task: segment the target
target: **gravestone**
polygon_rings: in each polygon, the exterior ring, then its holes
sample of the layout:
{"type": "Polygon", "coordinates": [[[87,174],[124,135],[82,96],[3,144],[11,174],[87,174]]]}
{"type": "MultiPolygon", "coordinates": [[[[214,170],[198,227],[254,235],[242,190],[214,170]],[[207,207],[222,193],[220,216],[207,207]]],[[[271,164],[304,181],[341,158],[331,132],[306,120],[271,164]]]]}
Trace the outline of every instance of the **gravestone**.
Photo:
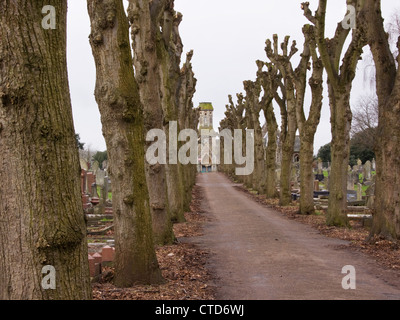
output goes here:
{"type": "Polygon", "coordinates": [[[347,190],[347,201],[349,202],[353,202],[357,201],[357,191],[353,190],[347,190]]]}
{"type": "Polygon", "coordinates": [[[87,172],[86,173],[86,192],[92,194],[93,189],[92,191],[91,187],[96,181],[96,177],[93,172],[89,171],[87,172]]]}
{"type": "Polygon", "coordinates": [[[86,171],[88,171],[88,165],[86,160],[81,158],[80,159],[80,163],[81,169],[82,169],[86,171]]]}
{"type": "Polygon", "coordinates": [[[323,164],[321,158],[318,158],[318,169],[317,174],[323,174],[323,164]]]}
{"type": "Polygon", "coordinates": [[[357,186],[357,201],[361,201],[362,199],[362,184],[358,183],[357,186]]]}
{"type": "Polygon", "coordinates": [[[104,185],[105,176],[105,172],[103,170],[99,169],[96,172],[96,184],[101,187],[105,186],[104,185]]]}
{"type": "Polygon", "coordinates": [[[98,198],[97,187],[96,183],[93,183],[91,186],[91,193],[90,193],[92,198],[98,198]]]}
{"type": "Polygon", "coordinates": [[[92,165],[92,168],[91,168],[94,173],[95,171],[97,175],[97,171],[99,170],[99,165],[98,161],[94,161],[92,165]]]}
{"type": "Polygon", "coordinates": [[[366,179],[366,181],[370,181],[372,177],[371,171],[372,169],[372,165],[370,161],[367,161],[364,166],[363,169],[364,182],[366,179]]]}
{"type": "Polygon", "coordinates": [[[367,202],[366,204],[368,208],[373,209],[374,205],[375,197],[375,182],[376,176],[373,176],[372,178],[371,185],[367,188],[366,192],[367,202]]]}
{"type": "Polygon", "coordinates": [[[320,181],[319,180],[315,180],[314,183],[314,191],[319,191],[319,183],[320,181]]]}
{"type": "Polygon", "coordinates": [[[354,190],[354,179],[353,172],[350,165],[348,166],[347,179],[347,190],[354,190]]]}

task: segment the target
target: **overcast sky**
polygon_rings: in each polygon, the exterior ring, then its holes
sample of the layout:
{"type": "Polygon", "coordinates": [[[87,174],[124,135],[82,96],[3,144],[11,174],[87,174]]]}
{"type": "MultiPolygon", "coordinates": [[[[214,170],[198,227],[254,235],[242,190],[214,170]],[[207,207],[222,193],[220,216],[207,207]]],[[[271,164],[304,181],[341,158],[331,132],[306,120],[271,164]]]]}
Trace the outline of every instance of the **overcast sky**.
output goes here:
{"type": "MultiPolygon", "coordinates": [[[[308,22],[300,8],[301,1],[285,0],[175,0],[175,10],[183,13],[183,21],[180,27],[180,32],[184,46],[183,62],[188,51],[195,50],[192,62],[195,76],[198,80],[194,100],[195,107],[202,101],[212,102],[215,109],[214,116],[214,128],[218,130],[219,122],[223,119],[229,93],[235,97],[237,93],[243,92],[243,80],[256,80],[256,59],[267,61],[264,49],[266,39],[277,33],[280,41],[287,35],[296,40],[300,52],[303,44],[302,26],[308,22]]],[[[70,0],[68,15],[68,69],[75,128],[85,146],[91,149],[104,151],[106,148],[101,129],[100,115],[94,97],[95,69],[88,38],[90,27],[85,0],[70,0]]],[[[329,118],[329,105],[326,93],[321,121],[315,140],[315,154],[322,145],[330,142],[331,138],[329,118]]],[[[338,22],[343,18],[346,11],[345,1],[328,1],[327,36],[331,36],[338,22]]],[[[351,100],[355,103],[360,96],[367,93],[369,87],[364,81],[364,64],[360,62],[351,100]]],[[[383,0],[383,15],[387,22],[390,17],[400,5],[398,0],[383,0]]],[[[316,11],[318,0],[310,1],[312,11],[316,11]]]]}

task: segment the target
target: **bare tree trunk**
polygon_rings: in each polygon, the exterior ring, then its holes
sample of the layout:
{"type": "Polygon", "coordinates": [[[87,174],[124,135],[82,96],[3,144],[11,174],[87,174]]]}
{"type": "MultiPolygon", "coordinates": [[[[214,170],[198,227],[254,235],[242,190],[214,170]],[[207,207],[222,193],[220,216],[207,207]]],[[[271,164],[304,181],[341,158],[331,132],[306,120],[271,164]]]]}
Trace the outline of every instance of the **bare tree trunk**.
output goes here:
{"type": "MultiPolygon", "coordinates": [[[[313,17],[308,2],[302,3],[302,7],[304,14],[315,26],[316,36],[316,40],[322,61],[328,77],[328,85],[331,115],[331,128],[333,138],[331,146],[332,158],[330,182],[330,192],[327,219],[327,225],[348,226],[349,223],[346,212],[347,202],[347,188],[346,179],[349,156],[349,138],[351,126],[352,116],[350,105],[350,93],[358,62],[361,56],[365,41],[364,36],[357,23],[357,27],[352,34],[352,39],[342,59],[343,48],[351,28],[345,29],[340,22],[332,39],[325,38],[325,23],[327,0],[320,0],[318,9],[313,17]]],[[[347,4],[356,8],[356,19],[364,5],[364,0],[348,0],[347,4]]]]}
{"type": "Polygon", "coordinates": [[[265,117],[267,122],[268,138],[268,142],[266,150],[266,198],[277,198],[276,181],[276,163],[277,141],[277,137],[278,125],[274,114],[272,100],[268,105],[265,110],[265,117]]]}
{"type": "Polygon", "coordinates": [[[79,158],[75,140],[68,81],[66,57],[66,27],[67,1],[58,1],[53,7],[56,13],[55,29],[43,29],[41,22],[45,16],[42,12],[43,2],[22,1],[2,1],[0,7],[0,203],[0,299],[15,299],[19,300],[34,299],[90,299],[91,295],[85,222],[81,200],[79,158]],[[55,272],[55,291],[42,286],[43,277],[42,270],[45,265],[53,265],[55,272]]]}
{"type": "Polygon", "coordinates": [[[113,186],[113,210],[115,214],[115,240],[116,244],[115,273],[115,284],[119,287],[128,287],[138,283],[150,284],[160,283],[162,279],[155,252],[153,241],[152,220],[149,204],[149,197],[146,180],[144,163],[145,159],[144,151],[143,110],[140,100],[138,87],[135,78],[129,40],[129,24],[123,7],[122,0],[112,0],[105,2],[99,2],[95,0],[88,0],[88,10],[91,21],[91,32],[90,39],[97,72],[95,96],[98,103],[110,162],[109,171],[113,186]]]}
{"type": "Polygon", "coordinates": [[[289,205],[292,199],[291,196],[291,170],[293,161],[294,147],[296,135],[297,126],[296,117],[296,107],[294,101],[289,98],[287,104],[288,125],[286,133],[282,135],[282,158],[281,167],[280,190],[280,205],[285,206],[289,205]]]}
{"type": "MultiPolygon", "coordinates": [[[[183,46],[179,32],[179,26],[182,20],[182,15],[174,10],[174,0],[165,0],[160,2],[164,2],[162,10],[163,15],[160,21],[154,20],[155,23],[159,23],[159,28],[153,29],[156,37],[160,39],[156,44],[160,70],[161,98],[162,107],[164,111],[164,130],[167,134],[167,141],[170,148],[170,141],[169,137],[171,122],[179,121],[179,111],[177,98],[178,92],[180,73],[180,64],[183,46]]],[[[168,197],[171,219],[175,222],[181,222],[185,221],[184,212],[184,193],[183,170],[182,166],[179,161],[168,161],[166,168],[166,177],[168,193],[168,197]]],[[[174,160],[177,156],[178,150],[176,141],[174,141],[171,150],[173,150],[173,155],[174,160]]],[[[182,128],[177,127],[178,133],[182,128]]]]}
{"type": "Polygon", "coordinates": [[[276,119],[272,102],[278,87],[278,83],[281,82],[281,74],[278,74],[278,68],[270,63],[265,63],[261,61],[257,61],[258,68],[257,77],[260,81],[264,91],[264,95],[261,102],[261,107],[263,110],[266,121],[268,138],[266,150],[265,171],[266,180],[265,187],[265,193],[267,198],[274,198],[278,197],[276,181],[276,155],[278,147],[278,125],[276,119]],[[268,70],[262,72],[263,66],[267,66],[268,70]]]}
{"type": "Polygon", "coordinates": [[[253,172],[251,175],[252,182],[251,180],[252,188],[256,189],[262,195],[265,191],[265,171],[264,150],[262,133],[261,126],[259,120],[260,113],[261,109],[259,98],[261,91],[261,87],[259,81],[254,82],[252,81],[244,81],[244,88],[246,92],[246,101],[245,105],[246,111],[246,115],[248,118],[248,129],[254,129],[254,135],[255,153],[254,157],[255,161],[255,167],[253,172]]]}
{"type": "MultiPolygon", "coordinates": [[[[300,197],[300,201],[299,210],[300,214],[312,214],[315,212],[314,205],[314,177],[312,169],[314,150],[314,138],[320,119],[323,95],[323,66],[322,61],[317,57],[314,29],[311,25],[307,25],[302,29],[305,36],[305,43],[304,47],[303,58],[308,54],[312,56],[313,64],[313,71],[312,76],[309,80],[309,84],[312,92],[312,99],[308,119],[305,116],[303,98],[298,102],[296,110],[297,114],[297,119],[300,137],[300,197]]],[[[298,79],[301,77],[295,77],[298,79]]]]}
{"type": "MultiPolygon", "coordinates": [[[[135,74],[138,83],[140,96],[144,111],[144,118],[145,132],[154,129],[160,129],[165,131],[164,124],[165,117],[163,109],[162,98],[163,87],[161,82],[160,65],[160,46],[163,46],[162,37],[160,30],[165,7],[165,0],[161,1],[138,0],[129,2],[128,14],[131,25],[131,30],[133,43],[135,74]]],[[[167,182],[167,166],[161,164],[151,165],[146,162],[146,175],[150,199],[150,209],[152,214],[154,235],[156,244],[164,244],[171,243],[174,237],[172,228],[170,206],[168,199],[169,193],[167,182]]],[[[145,150],[149,147],[151,143],[147,143],[145,150]]],[[[168,132],[165,132],[168,140],[168,132]]]]}
{"type": "Polygon", "coordinates": [[[349,99],[351,88],[348,88],[339,95],[333,90],[329,83],[329,89],[330,101],[332,134],[331,151],[331,166],[329,196],[327,216],[327,225],[346,226],[349,224],[347,216],[347,170],[349,161],[350,149],[350,133],[352,116],[349,99]]]}
{"type": "MultiPolygon", "coordinates": [[[[376,156],[377,170],[375,192],[375,205],[373,217],[373,224],[370,233],[370,237],[379,236],[389,239],[400,239],[400,162],[398,153],[400,149],[400,109],[399,105],[400,97],[400,68],[396,65],[395,60],[391,51],[386,32],[384,28],[381,10],[381,1],[376,1],[366,0],[366,9],[363,23],[367,37],[368,43],[371,49],[375,64],[376,72],[376,88],[378,97],[379,113],[379,117],[377,133],[377,141],[375,151],[376,156]]],[[[400,37],[396,46],[400,49],[400,37]]],[[[400,54],[397,58],[397,63],[400,63],[400,54]]]]}
{"type": "MultiPolygon", "coordinates": [[[[198,120],[197,122],[198,117],[193,116],[198,112],[194,110],[192,101],[195,91],[197,81],[194,76],[192,68],[191,60],[193,56],[193,51],[190,51],[187,55],[186,61],[181,70],[179,80],[177,86],[176,102],[179,109],[178,114],[178,127],[182,129],[190,129],[197,130],[198,120]]],[[[189,164],[182,167],[184,190],[184,210],[189,211],[192,198],[192,189],[195,184],[197,168],[197,164],[189,164]]]]}
{"type": "MultiPolygon", "coordinates": [[[[273,48],[270,40],[267,40],[265,49],[267,56],[279,69],[282,75],[283,82],[281,85],[282,97],[279,97],[276,93],[275,98],[279,105],[281,110],[281,117],[282,121],[281,128],[282,157],[281,166],[280,191],[280,205],[285,206],[291,204],[291,169],[293,161],[294,147],[296,136],[297,127],[296,112],[296,108],[299,99],[296,95],[302,95],[298,89],[298,82],[305,81],[306,70],[298,70],[296,76],[300,76],[301,80],[296,79],[290,60],[297,51],[295,40],[288,52],[288,48],[289,36],[286,36],[281,46],[282,50],[282,55],[278,51],[278,35],[273,35],[273,48]]],[[[310,57],[303,57],[299,67],[305,63],[302,61],[310,57]]],[[[300,96],[300,100],[304,99],[300,96]]]]}
{"type": "MultiPolygon", "coordinates": [[[[234,134],[234,130],[242,130],[243,135],[246,122],[244,116],[243,117],[245,107],[243,94],[237,94],[237,105],[235,106],[231,95],[228,96],[229,100],[229,105],[226,106],[225,118],[220,122],[220,126],[219,130],[220,134],[225,128],[231,131],[232,135],[234,134]]],[[[249,176],[236,176],[235,169],[236,165],[234,157],[232,157],[232,164],[226,164],[226,160],[224,158],[224,163],[222,167],[227,175],[236,179],[244,183],[249,181],[245,179],[249,176]]],[[[220,146],[224,147],[224,141],[222,141],[220,146]]],[[[224,155],[224,151],[222,151],[220,156],[224,155]]],[[[242,146],[242,148],[246,146],[242,146]]]]}

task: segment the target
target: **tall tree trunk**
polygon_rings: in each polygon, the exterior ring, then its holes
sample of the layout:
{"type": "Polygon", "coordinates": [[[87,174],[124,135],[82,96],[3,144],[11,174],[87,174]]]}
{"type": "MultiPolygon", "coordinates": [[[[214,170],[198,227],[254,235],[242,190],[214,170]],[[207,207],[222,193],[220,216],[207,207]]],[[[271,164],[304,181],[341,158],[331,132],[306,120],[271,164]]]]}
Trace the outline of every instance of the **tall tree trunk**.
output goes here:
{"type": "Polygon", "coordinates": [[[276,162],[277,142],[277,138],[278,126],[273,109],[273,105],[271,101],[266,108],[264,112],[267,124],[268,140],[266,151],[266,187],[265,191],[267,199],[275,198],[277,197],[276,182],[276,162]]]}
{"type": "Polygon", "coordinates": [[[350,149],[350,134],[352,115],[349,102],[351,86],[346,89],[339,94],[333,90],[331,85],[329,85],[329,91],[330,99],[332,136],[331,149],[331,166],[329,196],[327,215],[327,225],[348,226],[347,207],[347,170],[349,161],[350,149]]]}
{"type": "MultiPolygon", "coordinates": [[[[381,10],[381,1],[376,1],[366,0],[366,8],[363,22],[368,42],[372,52],[375,64],[376,72],[376,88],[378,97],[379,113],[379,118],[377,140],[375,153],[376,157],[377,168],[375,192],[375,205],[373,217],[373,224],[370,233],[370,237],[379,236],[389,239],[400,239],[400,160],[399,156],[400,144],[400,68],[396,65],[395,60],[391,51],[386,32],[384,28],[381,10]]],[[[400,37],[396,46],[400,49],[400,37]]],[[[397,63],[400,63],[400,54],[397,57],[397,63]]]]}
{"type": "Polygon", "coordinates": [[[311,141],[307,141],[303,136],[301,139],[300,154],[300,190],[299,213],[302,214],[312,214],[315,212],[314,205],[314,200],[313,196],[314,192],[314,177],[312,169],[313,161],[313,145],[314,139],[311,139],[311,141]]]}
{"type": "MultiPolygon", "coordinates": [[[[193,114],[198,112],[193,109],[193,98],[197,81],[194,76],[192,68],[191,60],[193,56],[193,51],[190,51],[187,55],[186,60],[180,72],[180,75],[177,86],[177,91],[176,95],[178,110],[178,128],[197,130],[197,121],[193,114]]],[[[189,164],[182,167],[184,190],[184,195],[185,199],[184,204],[184,210],[189,211],[192,198],[192,189],[195,183],[197,168],[197,164],[189,164]]],[[[184,143],[182,141],[180,146],[178,143],[178,148],[184,143]]]]}
{"type": "Polygon", "coordinates": [[[91,299],[86,230],[81,199],[79,158],[75,140],[68,81],[66,57],[66,27],[67,1],[59,1],[54,6],[56,17],[55,29],[43,29],[41,22],[45,16],[42,12],[43,1],[2,1],[0,7],[0,203],[0,299],[91,299]],[[43,276],[42,271],[47,264],[54,267],[56,288],[46,290],[42,285],[43,276]]]}
{"type": "Polygon", "coordinates": [[[261,101],[261,107],[263,110],[266,122],[268,139],[266,148],[265,171],[266,180],[265,185],[265,191],[266,197],[270,199],[278,197],[276,186],[276,155],[278,147],[278,125],[276,119],[272,101],[279,85],[277,84],[281,82],[281,74],[278,74],[278,67],[270,63],[265,63],[261,61],[257,61],[258,68],[257,77],[259,80],[264,91],[264,95],[261,101]],[[264,66],[267,66],[267,71],[263,71],[264,66]]]}
{"type": "Polygon", "coordinates": [[[123,7],[122,0],[112,0],[101,2],[94,0],[88,0],[88,10],[91,21],[91,30],[90,41],[96,66],[97,73],[95,95],[101,115],[101,119],[110,162],[109,171],[113,186],[113,210],[115,214],[115,246],[116,250],[115,265],[115,284],[119,287],[128,287],[138,283],[150,284],[162,282],[161,272],[158,265],[153,242],[152,222],[149,204],[149,197],[146,180],[144,163],[145,159],[144,151],[143,110],[140,100],[138,87],[135,79],[129,39],[129,24],[123,7]]]}
{"type": "Polygon", "coordinates": [[[292,99],[288,99],[287,104],[287,113],[288,117],[287,124],[288,125],[285,134],[282,135],[282,158],[281,167],[280,190],[280,205],[285,206],[289,205],[292,199],[291,196],[291,170],[293,162],[294,148],[295,141],[296,137],[297,126],[296,117],[296,108],[295,103],[292,99]]]}
{"type": "MultiPolygon", "coordinates": [[[[322,62],[327,73],[329,97],[331,114],[332,140],[331,148],[332,158],[330,181],[330,190],[327,220],[327,225],[348,226],[349,223],[346,212],[347,204],[347,186],[346,179],[349,156],[349,135],[351,127],[352,115],[350,105],[350,93],[356,70],[357,65],[362,53],[362,49],[365,44],[364,34],[357,23],[357,27],[352,32],[352,39],[347,49],[343,54],[343,49],[347,38],[350,32],[350,28],[344,28],[342,23],[338,23],[334,37],[330,39],[325,37],[325,24],[327,0],[319,0],[319,7],[314,16],[312,15],[308,2],[302,3],[302,8],[306,17],[315,25],[316,39],[322,62]]],[[[351,5],[356,8],[355,17],[357,21],[361,11],[364,7],[364,0],[347,0],[347,5],[351,5]]]]}
{"type": "Polygon", "coordinates": [[[244,88],[246,92],[246,101],[245,106],[248,119],[248,129],[254,129],[254,140],[255,148],[254,161],[255,159],[254,170],[251,175],[252,179],[252,187],[256,190],[261,194],[263,194],[265,189],[265,175],[264,146],[261,127],[259,119],[261,110],[260,105],[259,98],[261,91],[261,87],[259,81],[254,82],[252,81],[244,81],[244,88]]]}
{"type": "Polygon", "coordinates": [[[183,46],[179,34],[179,25],[182,20],[182,15],[175,12],[173,8],[173,0],[165,1],[163,17],[160,21],[160,28],[155,29],[156,33],[161,33],[157,36],[163,39],[156,43],[160,70],[161,95],[162,99],[161,101],[164,112],[164,130],[167,134],[167,142],[172,154],[168,154],[168,162],[166,168],[166,179],[167,183],[169,207],[171,211],[171,219],[175,222],[182,222],[185,220],[184,215],[184,188],[182,167],[179,161],[169,161],[171,156],[176,160],[178,150],[178,143],[169,139],[171,123],[177,121],[177,135],[182,128],[179,129],[177,95],[177,90],[179,83],[180,70],[179,67],[183,46]],[[171,148],[171,141],[173,144],[171,148]]]}
{"type": "MultiPolygon", "coordinates": [[[[134,56],[135,75],[138,83],[140,96],[144,111],[144,123],[146,132],[153,129],[165,130],[164,125],[164,114],[162,102],[162,93],[164,90],[162,87],[160,69],[160,47],[164,45],[160,32],[161,20],[164,14],[165,1],[134,0],[129,2],[128,14],[131,25],[131,31],[133,44],[134,56]]],[[[156,244],[164,244],[171,243],[174,239],[171,218],[170,205],[168,201],[169,192],[166,178],[167,170],[166,165],[162,164],[149,165],[146,161],[146,175],[150,199],[150,209],[152,214],[154,235],[156,244]]],[[[147,143],[145,150],[151,145],[151,143],[147,143]]]]}
{"type": "Polygon", "coordinates": [[[282,98],[276,92],[275,98],[279,105],[281,110],[281,130],[280,141],[282,145],[281,178],[280,176],[280,203],[283,207],[289,205],[291,201],[291,169],[293,161],[295,138],[296,140],[297,122],[296,107],[300,100],[303,101],[303,93],[298,90],[298,86],[304,86],[303,81],[305,81],[306,69],[309,57],[302,57],[298,70],[304,63],[305,67],[298,71],[295,77],[290,59],[295,55],[298,50],[294,40],[289,52],[288,45],[290,37],[286,36],[283,43],[281,44],[282,54],[278,53],[278,37],[275,33],[273,37],[273,48],[270,40],[266,40],[266,46],[265,50],[268,58],[275,64],[280,71],[283,82],[280,83],[282,98]],[[296,76],[300,76],[301,80],[296,80],[296,76]],[[300,99],[296,96],[301,95],[300,99]]]}
{"type": "MultiPolygon", "coordinates": [[[[317,56],[314,29],[311,25],[306,25],[303,29],[305,40],[303,58],[309,53],[312,57],[313,63],[313,70],[312,75],[309,80],[309,84],[312,92],[312,99],[308,118],[305,116],[303,99],[299,99],[296,110],[297,114],[297,119],[300,137],[300,193],[299,214],[312,214],[315,212],[314,205],[314,178],[312,166],[314,153],[314,138],[320,119],[323,96],[323,65],[321,59],[317,56]]],[[[300,77],[295,78],[300,79],[300,77]]]]}

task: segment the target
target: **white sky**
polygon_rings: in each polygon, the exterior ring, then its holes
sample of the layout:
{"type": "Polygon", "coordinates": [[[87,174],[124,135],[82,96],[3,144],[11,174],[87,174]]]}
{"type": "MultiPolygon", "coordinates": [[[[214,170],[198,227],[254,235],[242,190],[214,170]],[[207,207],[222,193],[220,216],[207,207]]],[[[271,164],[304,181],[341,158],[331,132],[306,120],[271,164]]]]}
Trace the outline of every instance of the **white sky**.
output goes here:
{"type": "MultiPolygon", "coordinates": [[[[255,60],[267,61],[265,50],[265,40],[276,33],[281,41],[287,35],[296,40],[299,51],[297,57],[302,50],[303,41],[302,26],[308,22],[300,8],[301,1],[287,0],[175,0],[175,10],[183,13],[183,21],[179,27],[184,46],[183,63],[187,52],[194,49],[194,56],[192,62],[195,76],[198,80],[194,100],[195,108],[202,101],[211,101],[215,109],[214,116],[214,128],[218,129],[220,121],[224,118],[225,106],[228,102],[228,95],[235,97],[237,93],[243,92],[243,80],[255,80],[257,70],[255,60]]],[[[90,27],[85,0],[70,0],[68,15],[68,66],[70,87],[75,127],[75,131],[80,134],[81,141],[92,150],[104,151],[106,148],[101,129],[100,115],[94,98],[95,72],[94,63],[88,39],[90,27]]],[[[322,145],[331,141],[328,98],[326,93],[320,125],[315,138],[315,154],[322,145]]],[[[332,36],[338,22],[343,18],[346,11],[345,0],[328,2],[327,36],[332,36]]],[[[359,96],[366,93],[370,88],[363,82],[363,65],[361,61],[358,68],[359,70],[353,86],[352,101],[356,101],[359,96]]],[[[399,0],[382,0],[383,15],[387,22],[396,9],[400,9],[399,0]]],[[[316,11],[318,0],[310,0],[311,11],[316,11]]]]}

